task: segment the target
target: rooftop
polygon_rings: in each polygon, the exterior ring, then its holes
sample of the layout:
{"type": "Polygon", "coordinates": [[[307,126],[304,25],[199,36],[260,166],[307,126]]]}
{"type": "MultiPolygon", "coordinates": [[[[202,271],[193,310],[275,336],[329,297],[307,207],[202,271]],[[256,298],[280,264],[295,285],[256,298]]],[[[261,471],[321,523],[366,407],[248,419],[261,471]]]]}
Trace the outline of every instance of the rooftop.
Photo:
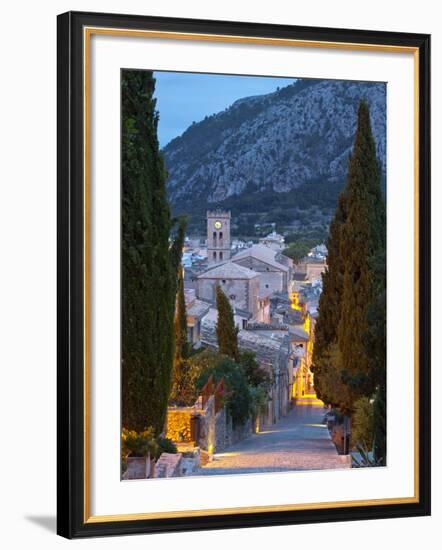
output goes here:
{"type": "Polygon", "coordinates": [[[236,254],[232,257],[232,261],[235,261],[251,257],[273,266],[285,272],[289,271],[289,268],[285,265],[279,262],[275,259],[276,253],[275,251],[264,245],[260,244],[256,244],[251,247],[241,251],[236,254]]]}
{"type": "Polygon", "coordinates": [[[299,341],[307,341],[309,340],[309,336],[307,332],[300,328],[296,327],[290,327],[289,329],[289,333],[291,337],[292,340],[299,341]]]}
{"type": "Polygon", "coordinates": [[[284,236],[281,235],[273,231],[265,237],[264,237],[259,240],[265,241],[269,240],[270,241],[275,241],[281,243],[285,242],[284,241],[284,236]]]}
{"type": "Polygon", "coordinates": [[[231,261],[229,261],[222,264],[217,265],[209,269],[202,273],[197,276],[198,279],[252,279],[256,277],[260,277],[258,273],[250,269],[245,268],[231,261]]]}
{"type": "Polygon", "coordinates": [[[195,298],[186,310],[187,315],[197,318],[200,318],[205,315],[210,310],[211,304],[195,298]]]}

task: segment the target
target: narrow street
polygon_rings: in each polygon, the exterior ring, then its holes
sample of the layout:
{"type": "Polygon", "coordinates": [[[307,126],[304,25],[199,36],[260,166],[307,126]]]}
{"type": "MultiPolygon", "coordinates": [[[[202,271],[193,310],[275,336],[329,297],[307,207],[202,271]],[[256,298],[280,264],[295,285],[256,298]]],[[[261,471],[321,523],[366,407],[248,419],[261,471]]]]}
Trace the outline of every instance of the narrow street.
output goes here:
{"type": "Polygon", "coordinates": [[[301,404],[296,405],[289,413],[276,424],[262,429],[262,431],[231,447],[224,452],[214,455],[214,460],[205,466],[197,469],[192,475],[211,475],[302,470],[336,469],[347,467],[346,457],[339,456],[334,445],[331,440],[326,425],[322,423],[326,410],[323,406],[316,401],[307,399],[301,404]]]}

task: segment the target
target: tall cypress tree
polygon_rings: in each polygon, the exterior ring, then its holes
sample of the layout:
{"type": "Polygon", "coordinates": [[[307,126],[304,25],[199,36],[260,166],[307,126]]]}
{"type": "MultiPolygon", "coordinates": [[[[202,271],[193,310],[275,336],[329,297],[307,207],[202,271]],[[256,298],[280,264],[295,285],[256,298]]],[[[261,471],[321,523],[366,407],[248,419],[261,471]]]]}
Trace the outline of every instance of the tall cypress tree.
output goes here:
{"type": "Polygon", "coordinates": [[[166,195],[166,174],[159,148],[157,133],[158,116],[154,94],[155,81],[151,71],[123,70],[121,83],[122,103],[122,423],[125,428],[140,431],[152,425],[156,434],[161,433],[164,425],[171,380],[174,352],[174,315],[177,285],[177,272],[181,257],[184,232],[182,226],[171,246],[170,239],[173,224],[166,195]]]}
{"type": "Polygon", "coordinates": [[[366,347],[366,340],[369,329],[368,314],[370,305],[376,298],[376,284],[373,263],[374,259],[385,247],[385,209],[381,192],[379,165],[376,156],[375,144],[371,129],[369,110],[366,102],[362,100],[358,112],[358,123],[353,152],[350,159],[348,180],[346,188],[347,216],[342,232],[340,244],[340,253],[344,266],[341,308],[338,330],[338,342],[340,357],[341,380],[347,385],[349,392],[348,397],[342,407],[346,412],[351,414],[354,402],[362,396],[372,395],[376,388],[376,381],[370,365],[370,353],[366,347]]]}
{"type": "Polygon", "coordinates": [[[343,390],[336,367],[335,360],[337,352],[337,330],[340,318],[343,280],[343,264],[340,254],[341,235],[346,219],[346,202],[345,191],[338,196],[338,203],[333,220],[330,225],[329,237],[327,243],[327,270],[322,274],[323,288],[319,301],[317,321],[315,327],[315,344],[313,349],[312,368],[314,375],[316,393],[323,401],[337,407],[342,397],[343,390]]]}
{"type": "MultiPolygon", "coordinates": [[[[335,216],[331,224],[328,242],[328,267],[323,276],[323,291],[320,298],[315,334],[315,344],[313,354],[313,370],[315,374],[315,389],[322,400],[350,415],[355,401],[363,395],[372,396],[375,391],[380,395],[378,402],[379,417],[382,416],[382,398],[385,385],[385,310],[381,303],[385,298],[382,293],[385,289],[385,208],[381,194],[380,175],[370,123],[369,111],[366,102],[361,102],[358,112],[358,123],[353,151],[349,163],[349,172],[346,187],[340,196],[335,216]]],[[[377,423],[382,433],[382,418],[377,423]]]]}
{"type": "Polygon", "coordinates": [[[220,353],[226,355],[236,361],[239,360],[238,340],[237,338],[238,330],[234,322],[233,310],[227,297],[220,286],[218,285],[216,289],[216,304],[218,312],[218,319],[216,327],[216,331],[219,349],[220,353]]]}
{"type": "Polygon", "coordinates": [[[174,325],[175,341],[175,351],[173,369],[172,386],[170,398],[172,403],[180,401],[180,397],[182,385],[186,383],[186,359],[190,356],[191,347],[187,339],[187,320],[185,299],[184,290],[184,283],[183,270],[181,266],[179,273],[174,325]]]}
{"type": "Polygon", "coordinates": [[[190,353],[190,345],[187,338],[187,319],[184,289],[184,284],[183,269],[180,267],[178,279],[178,284],[175,317],[175,358],[187,359],[190,353]]]}
{"type": "Polygon", "coordinates": [[[373,428],[374,434],[373,449],[376,460],[381,461],[385,466],[387,450],[386,427],[386,417],[387,413],[386,404],[386,289],[386,252],[384,247],[378,255],[374,256],[372,262],[375,279],[375,295],[368,308],[368,329],[366,341],[366,349],[369,359],[370,376],[376,386],[376,391],[373,406],[373,428]]]}

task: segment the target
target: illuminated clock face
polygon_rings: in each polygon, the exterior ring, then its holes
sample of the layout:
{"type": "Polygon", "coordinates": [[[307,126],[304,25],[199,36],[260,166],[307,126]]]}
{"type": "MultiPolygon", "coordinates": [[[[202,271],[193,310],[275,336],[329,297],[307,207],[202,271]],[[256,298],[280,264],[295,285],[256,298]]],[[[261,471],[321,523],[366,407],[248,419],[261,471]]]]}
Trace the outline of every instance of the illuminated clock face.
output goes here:
{"type": "Polygon", "coordinates": [[[217,229],[221,229],[222,225],[223,224],[219,221],[215,221],[214,226],[217,229]]]}

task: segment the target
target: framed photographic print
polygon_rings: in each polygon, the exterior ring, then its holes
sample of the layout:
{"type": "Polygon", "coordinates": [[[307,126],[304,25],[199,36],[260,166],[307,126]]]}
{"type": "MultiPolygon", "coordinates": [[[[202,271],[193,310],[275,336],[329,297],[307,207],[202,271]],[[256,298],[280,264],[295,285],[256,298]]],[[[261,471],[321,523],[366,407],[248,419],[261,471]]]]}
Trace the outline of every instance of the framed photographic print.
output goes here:
{"type": "Polygon", "coordinates": [[[69,538],[123,534],[426,515],[430,514],[430,39],[429,35],[72,12],[58,16],[58,534],[69,538]]]}

